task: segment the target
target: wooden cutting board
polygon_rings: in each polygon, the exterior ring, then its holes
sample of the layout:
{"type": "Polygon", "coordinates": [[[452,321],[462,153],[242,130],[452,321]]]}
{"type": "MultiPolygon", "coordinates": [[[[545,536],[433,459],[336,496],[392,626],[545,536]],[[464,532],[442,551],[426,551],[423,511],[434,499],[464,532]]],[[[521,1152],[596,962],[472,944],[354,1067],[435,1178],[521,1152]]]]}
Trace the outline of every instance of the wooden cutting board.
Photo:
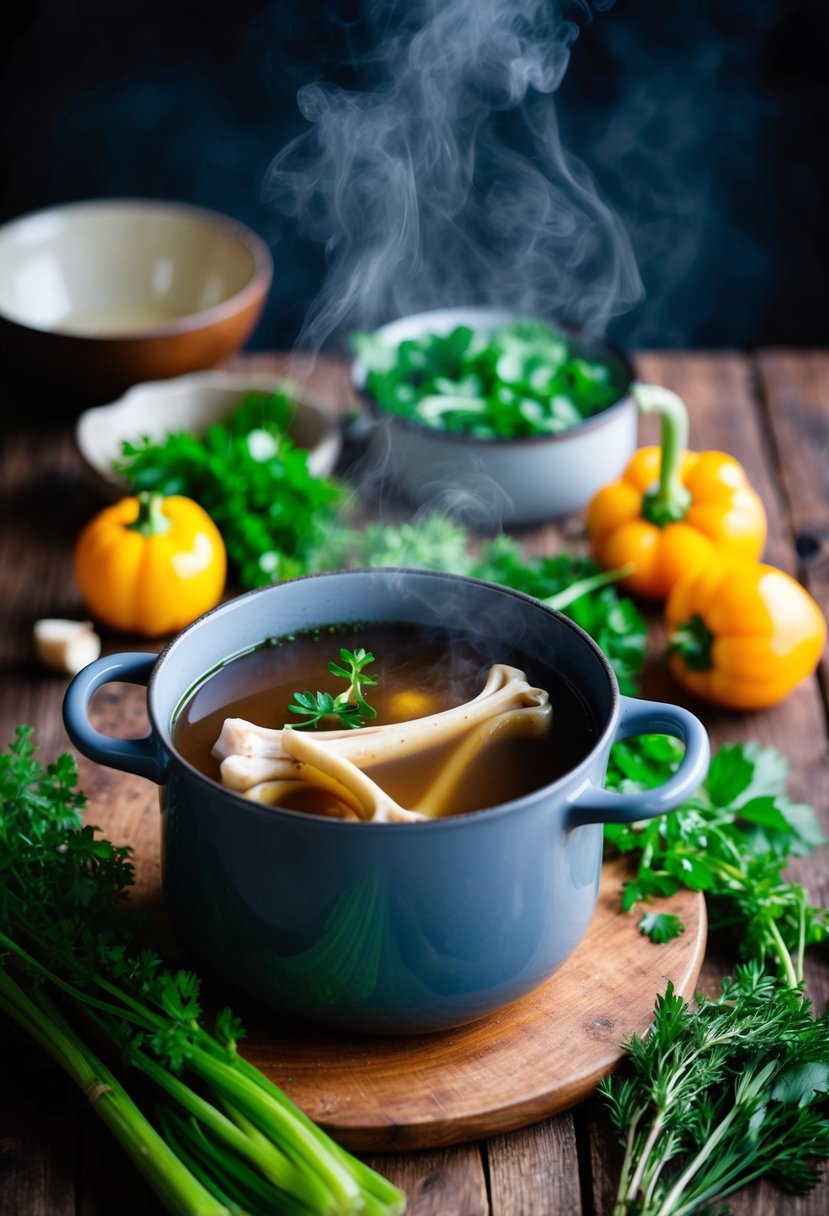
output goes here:
{"type": "MultiPolygon", "coordinates": [[[[633,1033],[646,1032],[656,996],[670,979],[681,994],[692,996],[705,950],[706,924],[703,896],[686,891],[653,904],[649,910],[674,912],[682,918],[686,931],[676,940],[657,947],[637,931],[638,915],[620,911],[620,889],[626,873],[624,862],[605,863],[597,907],[586,937],[565,965],[541,987],[503,1011],[465,1028],[420,1036],[375,1038],[339,1035],[328,1029],[290,1023],[221,985],[220,1003],[230,1003],[249,1031],[242,1052],[337,1140],[354,1151],[385,1151],[443,1146],[514,1130],[572,1106],[590,1094],[622,1058],[621,1044],[633,1033]]],[[[81,760],[81,784],[90,797],[87,818],[116,842],[135,847],[136,903],[161,904],[158,800],[156,788],[145,781],[81,760]]],[[[143,733],[143,691],[127,686],[109,685],[96,696],[93,719],[100,730],[123,737],[143,733]]]]}

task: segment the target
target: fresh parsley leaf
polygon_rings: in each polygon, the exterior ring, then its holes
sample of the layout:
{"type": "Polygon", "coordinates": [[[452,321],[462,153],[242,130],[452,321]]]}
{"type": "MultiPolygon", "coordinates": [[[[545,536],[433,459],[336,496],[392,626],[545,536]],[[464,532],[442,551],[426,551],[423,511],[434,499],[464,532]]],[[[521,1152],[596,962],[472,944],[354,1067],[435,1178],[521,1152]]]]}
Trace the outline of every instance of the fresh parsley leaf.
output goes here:
{"type": "MultiPolygon", "coordinates": [[[[645,620],[632,600],[621,597],[613,586],[606,586],[582,596],[563,607],[562,611],[590,634],[604,652],[614,669],[622,692],[629,694],[638,692],[638,679],[644,664],[647,641],[647,629],[645,620]]],[[[565,554],[548,557],[527,557],[510,538],[501,537],[487,545],[469,571],[473,576],[502,584],[543,600],[550,600],[564,592],[575,583],[597,574],[600,568],[592,560],[565,554]]]]}
{"type": "Polygon", "coordinates": [[[816,1097],[829,1092],[829,1060],[811,1060],[801,1063],[793,1064],[780,1072],[771,1092],[771,1096],[773,1100],[793,1105],[806,1106],[816,1097]]]}
{"type": "Polygon", "coordinates": [[[643,870],[636,877],[625,882],[622,895],[622,907],[625,912],[630,911],[637,902],[644,902],[656,898],[669,897],[677,893],[682,885],[681,881],[676,877],[664,872],[654,872],[643,870]]]}
{"type": "Polygon", "coordinates": [[[352,567],[430,569],[462,574],[469,572],[472,562],[468,549],[470,537],[467,531],[444,516],[433,513],[396,525],[389,525],[373,522],[361,527],[352,527],[342,521],[326,531],[324,541],[310,557],[311,570],[326,570],[352,567]]]}
{"type": "Polygon", "coordinates": [[[755,772],[755,765],[751,757],[747,754],[745,745],[723,745],[712,758],[706,783],[709,797],[713,806],[724,807],[733,804],[750,788],[755,772]]]}
{"type": "Polygon", "coordinates": [[[680,936],[684,931],[684,926],[681,920],[677,915],[669,913],[645,913],[638,922],[638,928],[643,935],[650,937],[652,941],[658,944],[663,944],[680,936]]]}
{"type": "Polygon", "coordinates": [[[218,1041],[230,1050],[234,1050],[238,1041],[247,1035],[243,1023],[232,1012],[227,1006],[217,1012],[214,1023],[214,1032],[218,1041]]]}

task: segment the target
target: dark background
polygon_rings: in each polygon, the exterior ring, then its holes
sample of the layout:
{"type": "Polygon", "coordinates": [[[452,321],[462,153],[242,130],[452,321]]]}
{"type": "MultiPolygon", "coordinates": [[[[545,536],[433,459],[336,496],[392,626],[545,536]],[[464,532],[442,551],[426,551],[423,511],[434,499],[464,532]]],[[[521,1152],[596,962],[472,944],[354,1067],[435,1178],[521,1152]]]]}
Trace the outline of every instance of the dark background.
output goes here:
{"type": "MultiPolygon", "coordinates": [[[[630,345],[710,347],[829,343],[827,198],[829,109],[829,4],[819,0],[617,0],[615,6],[585,21],[557,102],[565,146],[586,161],[631,234],[646,290],[646,299],[612,327],[613,338],[630,345]]],[[[216,208],[246,221],[272,242],[276,271],[270,301],[251,345],[289,347],[322,279],[325,264],[319,247],[288,232],[277,239],[277,218],[263,196],[263,181],[274,153],[306,127],[296,108],[296,89],[318,78],[360,88],[367,69],[359,64],[373,43],[361,5],[338,0],[119,0],[42,0],[6,9],[9,35],[2,81],[2,220],[64,200],[109,196],[177,198],[216,208]]]]}

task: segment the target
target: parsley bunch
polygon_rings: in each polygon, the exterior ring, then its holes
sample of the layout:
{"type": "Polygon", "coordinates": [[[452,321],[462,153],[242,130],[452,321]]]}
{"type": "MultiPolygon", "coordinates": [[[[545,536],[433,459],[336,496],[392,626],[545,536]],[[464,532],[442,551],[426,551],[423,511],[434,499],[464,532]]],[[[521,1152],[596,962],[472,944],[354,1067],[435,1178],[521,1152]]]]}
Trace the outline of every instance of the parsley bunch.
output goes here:
{"type": "MultiPolygon", "coordinates": [[[[636,871],[623,890],[623,907],[628,911],[638,902],[675,893],[682,886],[706,892],[711,928],[728,930],[744,958],[774,961],[790,986],[802,984],[804,949],[829,937],[829,911],[812,905],[802,885],[787,879],[783,872],[791,856],[804,856],[827,841],[811,807],[793,802],[786,793],[787,761],[777,750],[751,742],[721,747],[713,758],[705,784],[685,806],[660,818],[639,823],[606,825],[605,838],[609,848],[636,857],[636,871]]],[[[647,736],[617,744],[612,752],[606,785],[622,792],[658,784],[671,774],[679,760],[680,745],[664,736],[647,736]]],[[[665,941],[683,930],[678,918],[670,914],[644,914],[639,927],[656,941],[665,941]]]]}
{"type": "Polygon", "coordinates": [[[182,494],[195,500],[207,511],[221,532],[234,573],[242,587],[252,588],[305,573],[308,554],[320,542],[341,492],[332,480],[315,477],[308,469],[308,453],[291,442],[286,433],[295,402],[287,390],[274,393],[254,392],[246,396],[228,420],[214,424],[202,436],[186,431],[170,434],[160,441],[125,442],[122,460],[114,467],[131,485],[134,492],[153,491],[165,495],[182,494]]]}
{"type": "Polygon", "coordinates": [[[714,1001],[701,996],[694,1011],[671,986],[657,999],[652,1027],[646,1039],[634,1035],[626,1045],[630,1061],[629,1075],[607,1079],[600,1087],[625,1150],[613,1216],[684,1216],[723,1213],[722,1200],[765,1174],[784,1190],[803,1193],[819,1180],[814,1162],[829,1155],[829,1017],[814,1017],[799,991],[769,978],[758,960],[739,966],[714,1001]]]}
{"type": "Polygon", "coordinates": [[[638,678],[643,668],[647,645],[647,627],[643,616],[630,598],[620,596],[611,583],[624,575],[626,571],[602,572],[597,564],[590,559],[563,553],[550,557],[528,557],[511,538],[499,537],[486,546],[469,571],[475,577],[498,583],[533,596],[564,613],[585,630],[600,646],[614,670],[622,693],[631,694],[638,692],[638,678]]]}
{"type": "Polygon", "coordinates": [[[324,542],[311,557],[311,570],[333,570],[341,568],[367,567],[380,568],[391,567],[435,570],[461,574],[468,573],[472,560],[469,552],[470,534],[445,516],[433,512],[396,525],[371,522],[358,529],[341,520],[327,531],[324,542]]]}
{"type": "Polygon", "coordinates": [[[338,1147],[236,1050],[244,1029],[228,1009],[220,1011],[209,1029],[203,1017],[199,979],[190,971],[170,968],[161,955],[143,944],[144,926],[125,901],[132,874],[128,849],[116,847],[80,821],[85,799],[76,788],[75,760],[67,754],[45,770],[36,759],[31,728],[21,726],[0,766],[0,1009],[50,1054],[81,1088],[146,1177],[166,1210],[178,1216],[254,1216],[364,1213],[368,1216],[389,1216],[404,1210],[406,1200],[390,1183],[338,1147]],[[112,1045],[113,1059],[105,1064],[87,1035],[90,1022],[98,1031],[95,1041],[112,1045]],[[123,1077],[139,1081],[140,1102],[131,1095],[123,1077]]]}

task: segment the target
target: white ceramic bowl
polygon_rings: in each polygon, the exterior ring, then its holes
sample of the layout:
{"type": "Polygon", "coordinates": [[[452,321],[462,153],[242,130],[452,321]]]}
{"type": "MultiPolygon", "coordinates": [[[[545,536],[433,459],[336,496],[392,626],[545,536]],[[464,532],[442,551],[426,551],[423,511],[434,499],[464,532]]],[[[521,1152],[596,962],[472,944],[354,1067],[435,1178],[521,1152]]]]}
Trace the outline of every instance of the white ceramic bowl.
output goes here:
{"type": "Polygon", "coordinates": [[[263,240],[242,224],[226,216],[189,205],[145,200],[101,200],[72,203],[24,216],[0,227],[0,338],[7,360],[20,375],[104,402],[133,383],[181,374],[216,364],[244,344],[261,313],[272,278],[272,258],[263,240]]]}
{"type": "MultiPolygon", "coordinates": [[[[479,526],[528,526],[583,509],[598,489],[621,474],[636,445],[637,410],[629,391],[600,413],[561,433],[523,438],[489,439],[438,430],[384,412],[365,390],[367,369],[360,359],[353,360],[352,381],[374,420],[368,458],[374,477],[381,477],[395,492],[415,506],[441,509],[479,526]]],[[[485,333],[516,318],[514,314],[490,308],[450,308],[411,315],[380,328],[377,332],[390,347],[425,333],[445,334],[461,324],[485,333]]],[[[585,344],[585,351],[619,368],[629,388],[634,373],[625,357],[605,344],[585,344]]]]}
{"type": "MultiPolygon", "coordinates": [[[[170,380],[145,383],[133,387],[121,398],[113,403],[84,411],[76,421],[75,436],[79,451],[89,469],[110,493],[124,493],[127,485],[113,470],[113,462],[121,458],[123,441],[137,441],[144,436],[157,441],[172,432],[186,430],[201,433],[213,423],[227,417],[248,393],[256,390],[273,391],[280,381],[272,375],[208,371],[170,380]]],[[[327,476],[334,470],[341,447],[341,431],[329,414],[303,390],[296,389],[298,406],[288,429],[291,440],[309,451],[308,467],[315,476],[327,476]]]]}

